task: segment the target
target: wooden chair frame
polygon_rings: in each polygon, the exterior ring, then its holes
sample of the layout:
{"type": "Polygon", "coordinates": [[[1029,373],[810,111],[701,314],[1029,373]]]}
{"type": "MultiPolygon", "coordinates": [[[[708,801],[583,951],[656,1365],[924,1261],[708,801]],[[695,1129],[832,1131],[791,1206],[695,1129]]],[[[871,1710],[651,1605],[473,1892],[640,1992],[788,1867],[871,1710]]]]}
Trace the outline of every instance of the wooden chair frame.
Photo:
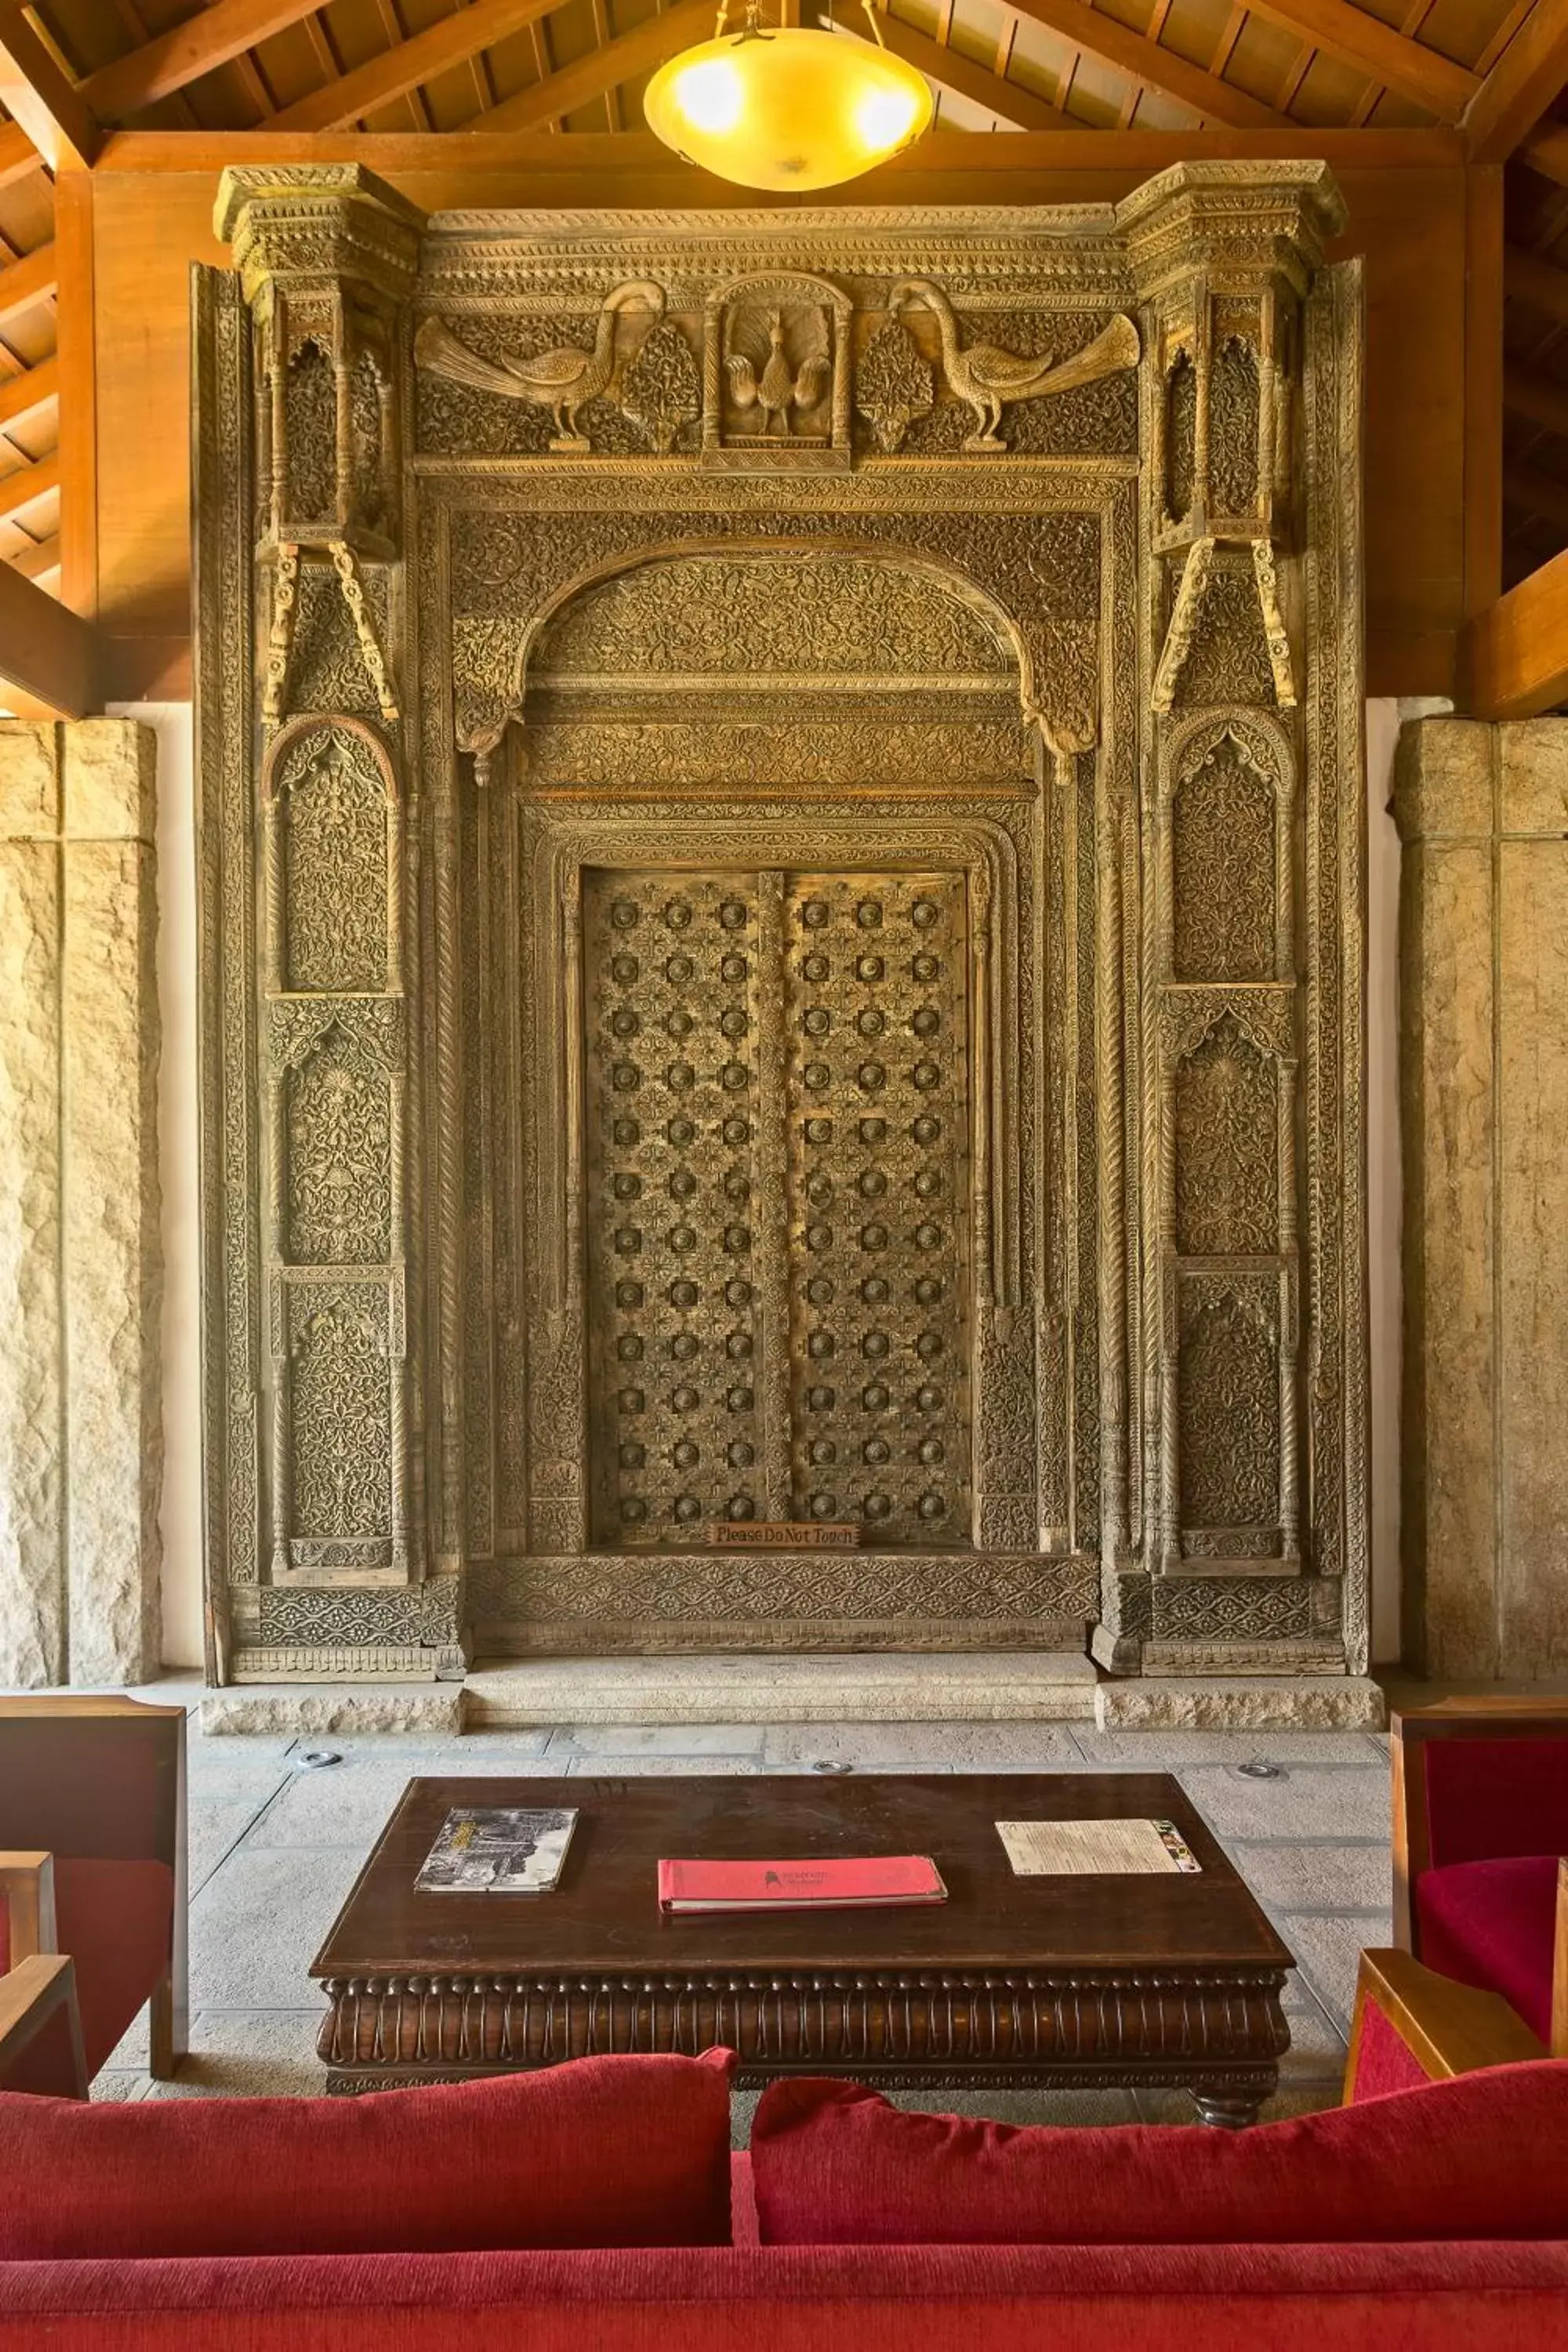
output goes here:
{"type": "MultiPolygon", "coordinates": [[[[1456,1984],[1420,1965],[1414,1884],[1430,1863],[1426,1776],[1426,1753],[1433,1741],[1561,1738],[1568,1746],[1568,1702],[1499,1696],[1449,1699],[1422,1709],[1394,1712],[1391,1719],[1393,1784],[1393,1924],[1397,1953],[1363,1954],[1363,1972],[1369,1961],[1405,1960],[1410,1964],[1385,1979],[1389,2000],[1377,1999],[1393,2019],[1396,2010],[1410,2021],[1412,2032],[1435,2050],[1459,2035],[1454,2047],[1487,2046],[1505,2053],[1469,2059],[1469,2064],[1510,2063],[1521,2056],[1568,2056],[1568,1856],[1559,1860],[1552,1982],[1552,2038],[1548,2052],[1500,1997],[1456,1984]],[[1530,2044],[1522,2050],[1496,2018],[1490,2027],[1478,2003],[1496,2003],[1530,2044]],[[1463,1996],[1468,2023],[1449,1996],[1463,1996]]],[[[1347,2084],[1352,2079],[1363,1993],[1359,1984],[1347,2084]]],[[[1405,2037],[1414,2053],[1418,2041],[1405,2037]]]]}
{"type": "MultiPolygon", "coordinates": [[[[123,1696],[47,1695],[0,1700],[0,1729],[7,1723],[46,1717],[51,1721],[126,1719],[145,1726],[148,1737],[166,1742],[175,1793],[165,1843],[152,1858],[167,1863],[174,1876],[174,1908],[170,1965],[151,1995],[149,2016],[150,2072],[156,2080],[171,2080],[189,2042],[186,1719],[183,1707],[154,1705],[123,1696]]],[[[41,1906],[46,1899],[41,1890],[35,1897],[18,1892],[28,1865],[49,1857],[19,1853],[0,1854],[0,1888],[10,1904],[13,1959],[21,1955],[18,1935],[27,1936],[28,1903],[41,1906]]],[[[50,1916],[49,1943],[32,1947],[36,1952],[54,1949],[52,1864],[47,1898],[50,1916]]]]}
{"type": "Polygon", "coordinates": [[[0,2080],[62,2009],[68,2038],[73,2097],[87,2100],[89,2091],[73,1962],[68,1955],[40,1953],[27,1956],[0,1978],[0,2080]]]}
{"type": "Polygon", "coordinates": [[[1361,1955],[1343,2084],[1343,2105],[1353,2103],[1366,2009],[1370,2003],[1381,2011],[1426,2077],[1432,2081],[1496,2066],[1546,2059],[1551,2054],[1502,1995],[1468,1986],[1436,1973],[1402,1948],[1371,1948],[1361,1955]]]}

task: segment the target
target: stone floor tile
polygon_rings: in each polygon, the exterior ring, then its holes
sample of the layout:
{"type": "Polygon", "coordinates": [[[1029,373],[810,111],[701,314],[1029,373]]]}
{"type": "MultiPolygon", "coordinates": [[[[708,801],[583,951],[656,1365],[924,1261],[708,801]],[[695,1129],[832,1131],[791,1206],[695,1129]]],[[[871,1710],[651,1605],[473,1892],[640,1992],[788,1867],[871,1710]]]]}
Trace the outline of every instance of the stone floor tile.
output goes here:
{"type": "Polygon", "coordinates": [[[314,2048],[324,2004],[315,2010],[201,2012],[192,2020],[191,2052],[173,2082],[150,2084],[148,2095],[154,2097],[320,2095],[325,2093],[327,2071],[314,2048]]]}
{"type": "Polygon", "coordinates": [[[662,1726],[600,1725],[567,1727],[549,1736],[549,1752],[552,1757],[760,1757],[763,1735],[760,1725],[692,1725],[662,1726]]]}
{"type": "Polygon", "coordinates": [[[787,1769],[821,1761],[849,1765],[853,1770],[868,1772],[900,1770],[1048,1771],[1082,1769],[1081,1759],[1067,1727],[1019,1723],[868,1723],[773,1726],[767,1730],[763,1749],[766,1769],[787,1769]]]}
{"type": "Polygon", "coordinates": [[[309,2002],[314,1994],[307,1970],[363,1860],[363,1841],[353,1846],[260,1848],[248,1842],[226,1861],[194,1902],[191,1916],[192,2004],[198,2009],[257,2010],[294,2008],[309,2002]]]}
{"type": "Polygon", "coordinates": [[[1073,1725],[1070,1733],[1087,1761],[1100,1769],[1177,1770],[1198,1764],[1233,1765],[1264,1759],[1288,1766],[1369,1764],[1368,1735],[1361,1732],[1266,1731],[1233,1732],[1099,1730],[1090,1725],[1073,1725]]]}
{"type": "MultiPolygon", "coordinates": [[[[1325,2079],[1322,2083],[1308,2086],[1282,2088],[1262,2105],[1258,2118],[1259,2123],[1276,2122],[1336,2106],[1340,2104],[1340,2083],[1325,2079]]],[[[1151,2124],[1195,2124],[1198,2120],[1191,2094],[1177,2089],[1139,2090],[1134,2095],[1139,2119],[1151,2124]]]]}
{"type": "Polygon", "coordinates": [[[1261,1903],[1298,1910],[1362,1911],[1385,1915],[1391,1900],[1391,1849],[1385,1842],[1365,1844],[1315,1843],[1307,1840],[1268,1844],[1237,1841],[1228,1846],[1231,1857],[1261,1903]]]}
{"type": "Polygon", "coordinates": [[[693,1777],[700,1776],[725,1777],[755,1776],[763,1768],[756,1759],[724,1755],[670,1755],[645,1754],[573,1756],[567,1768],[572,1778],[693,1777]]]}
{"type": "Polygon", "coordinates": [[[1203,1766],[1183,1768],[1178,1777],[1211,1830],[1222,1838],[1273,1841],[1284,1838],[1321,1838],[1328,1827],[1345,1838],[1381,1839],[1390,1834],[1390,1801],[1388,1778],[1369,1758],[1364,1768],[1288,1766],[1277,1780],[1245,1779],[1232,1767],[1203,1766]]]}
{"type": "Polygon", "coordinates": [[[357,1756],[331,1768],[294,1771],[247,1841],[247,1852],[277,1847],[350,1847],[365,1855],[388,1821],[412,1778],[437,1769],[434,1757],[384,1761],[357,1756]]]}
{"type": "Polygon", "coordinates": [[[93,2103],[134,2103],[145,2096],[150,2086],[150,2078],[143,2069],[105,2066],[94,2078],[89,2087],[89,2097],[93,2103]]]}
{"type": "Polygon", "coordinates": [[[1272,1921],[1295,1957],[1299,1969],[1341,2032],[1348,2034],[1360,1954],[1363,1948],[1386,1947],[1393,1939],[1389,1913],[1362,1913],[1345,1916],[1271,1910],[1272,1921]]]}
{"type": "Polygon", "coordinates": [[[1328,2080],[1337,2084],[1342,2077],[1346,2053],[1346,2039],[1298,1974],[1289,1978],[1282,2001],[1290,2034],[1290,2045],[1279,2063],[1281,2086],[1292,2088],[1328,2080]]]}

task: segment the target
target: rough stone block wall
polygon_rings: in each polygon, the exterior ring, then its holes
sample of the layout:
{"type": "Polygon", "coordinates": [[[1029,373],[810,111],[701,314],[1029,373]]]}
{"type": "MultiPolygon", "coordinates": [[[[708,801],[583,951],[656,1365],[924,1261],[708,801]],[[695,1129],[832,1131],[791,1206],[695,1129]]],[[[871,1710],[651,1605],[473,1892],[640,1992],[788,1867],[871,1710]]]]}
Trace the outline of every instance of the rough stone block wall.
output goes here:
{"type": "Polygon", "coordinates": [[[1401,1088],[1405,1190],[1405,1365],[1403,1552],[1405,1664],[1444,1679],[1545,1677],[1568,1673],[1568,720],[1501,724],[1439,718],[1407,725],[1399,746],[1395,807],[1404,845],[1401,921],[1401,1088]]]}
{"type": "Polygon", "coordinates": [[[112,1684],[137,1681],[157,1668],[162,1453],[159,1339],[161,1274],[155,1095],[160,1031],[153,962],[156,926],[153,736],[132,721],[103,719],[68,724],[0,722],[0,1685],[112,1684]]]}

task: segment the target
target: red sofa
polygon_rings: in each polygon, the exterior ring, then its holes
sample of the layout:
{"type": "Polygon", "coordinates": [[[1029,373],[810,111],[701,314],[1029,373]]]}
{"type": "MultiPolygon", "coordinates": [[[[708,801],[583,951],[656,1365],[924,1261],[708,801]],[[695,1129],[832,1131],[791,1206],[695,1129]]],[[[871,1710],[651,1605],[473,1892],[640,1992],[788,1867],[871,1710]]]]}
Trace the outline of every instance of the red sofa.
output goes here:
{"type": "Polygon", "coordinates": [[[1545,2063],[1464,2080],[1233,2137],[1190,2127],[1036,2132],[896,2113],[874,2095],[837,2084],[776,2086],[759,2108],[752,2159],[727,2158],[728,2081],[721,2063],[612,2058],[485,2084],[348,2101],[174,2102],[109,2110],[19,2097],[0,2103],[1,2352],[988,2352],[1033,2344],[1073,2352],[1559,2352],[1568,2341],[1568,2073],[1545,2063]],[[972,2223],[1049,2238],[1060,2214],[1097,2243],[757,2243],[835,2226],[822,2201],[843,2194],[939,2231],[972,2223]],[[1111,2239],[1235,2221],[1254,2174],[1259,2229],[1289,2242],[1121,2243],[1111,2239]],[[1470,2234],[1411,2238],[1428,2201],[1470,2234]],[[620,2229],[679,2233],[683,2243],[616,2244],[620,2229]],[[147,2241],[187,2252],[132,2260],[140,2210],[147,2241]],[[514,2232],[512,2252],[474,2246],[498,2221],[514,2232]],[[291,2228],[306,2252],[256,2252],[291,2228]],[[60,2252],[70,2242],[121,2246],[115,2255],[60,2252]],[[1384,2237],[1347,2238],[1364,2215],[1384,2237]],[[426,2250],[392,2251],[403,2231],[426,2250]],[[336,2235],[359,2251],[320,2252],[336,2235]]]}

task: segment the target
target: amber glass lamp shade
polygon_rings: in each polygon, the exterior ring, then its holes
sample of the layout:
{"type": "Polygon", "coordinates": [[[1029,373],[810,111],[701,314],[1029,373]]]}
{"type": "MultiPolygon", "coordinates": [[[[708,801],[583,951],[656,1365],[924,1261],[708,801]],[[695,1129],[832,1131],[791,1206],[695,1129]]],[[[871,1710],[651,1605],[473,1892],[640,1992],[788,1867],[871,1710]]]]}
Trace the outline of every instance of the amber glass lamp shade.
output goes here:
{"type": "Polygon", "coordinates": [[[683,51],[656,72],[644,97],[647,121],[658,136],[689,161],[734,184],[761,189],[810,191],[850,181],[899,152],[927,130],[933,113],[931,89],[919,70],[881,47],[822,30],[787,26],[763,30],[751,26],[683,51]]]}

